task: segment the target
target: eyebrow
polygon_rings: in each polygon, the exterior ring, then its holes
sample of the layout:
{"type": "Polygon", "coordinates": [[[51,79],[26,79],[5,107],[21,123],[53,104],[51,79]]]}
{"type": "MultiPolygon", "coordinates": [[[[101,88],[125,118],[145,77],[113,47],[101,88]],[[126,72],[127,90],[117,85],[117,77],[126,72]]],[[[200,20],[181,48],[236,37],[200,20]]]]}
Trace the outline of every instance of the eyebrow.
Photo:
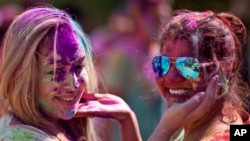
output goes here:
{"type": "MultiPolygon", "coordinates": [[[[61,67],[67,65],[65,66],[70,66],[71,64],[75,65],[79,63],[83,63],[85,59],[85,56],[81,57],[76,59],[76,60],[69,62],[66,63],[68,64],[63,63],[59,60],[58,59],[56,63],[57,67],[61,67]]],[[[50,63],[52,64],[45,65],[48,66],[54,66],[54,64],[50,63]]]]}
{"type": "Polygon", "coordinates": [[[84,62],[86,57],[87,56],[82,56],[84,57],[81,57],[73,61],[72,64],[77,64],[79,62],[84,62]]]}

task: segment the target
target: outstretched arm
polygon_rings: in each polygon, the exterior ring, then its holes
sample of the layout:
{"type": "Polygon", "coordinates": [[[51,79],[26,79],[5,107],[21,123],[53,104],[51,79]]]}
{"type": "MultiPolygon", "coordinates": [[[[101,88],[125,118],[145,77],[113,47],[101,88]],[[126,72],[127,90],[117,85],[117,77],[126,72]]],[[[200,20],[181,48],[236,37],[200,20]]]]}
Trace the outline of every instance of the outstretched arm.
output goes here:
{"type": "Polygon", "coordinates": [[[120,97],[110,94],[100,94],[94,93],[96,94],[83,94],[83,99],[87,100],[86,101],[86,102],[79,105],[78,110],[76,117],[96,117],[109,118],[117,120],[119,122],[121,131],[122,139],[124,141],[140,141],[142,140],[140,134],[137,119],[134,113],[129,107],[120,97]]]}

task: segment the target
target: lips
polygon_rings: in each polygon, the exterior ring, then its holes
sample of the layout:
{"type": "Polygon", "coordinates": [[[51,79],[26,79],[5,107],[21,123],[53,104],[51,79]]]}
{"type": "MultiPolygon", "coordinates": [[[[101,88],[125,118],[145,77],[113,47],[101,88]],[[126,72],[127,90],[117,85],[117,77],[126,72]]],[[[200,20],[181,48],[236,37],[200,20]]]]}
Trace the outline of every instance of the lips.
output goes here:
{"type": "Polygon", "coordinates": [[[193,90],[189,88],[173,88],[175,89],[171,88],[172,89],[168,88],[165,88],[164,91],[164,96],[167,101],[168,101],[169,98],[173,98],[177,100],[178,102],[182,103],[186,101],[187,100],[192,97],[193,90]]]}
{"type": "Polygon", "coordinates": [[[172,95],[184,95],[189,94],[187,93],[191,90],[189,89],[169,89],[169,93],[172,95]]]}
{"type": "Polygon", "coordinates": [[[68,95],[70,96],[56,96],[55,98],[61,102],[71,104],[69,103],[74,103],[76,98],[76,96],[72,95],[68,95]]]}
{"type": "Polygon", "coordinates": [[[74,100],[74,97],[68,98],[57,97],[57,98],[65,101],[70,102],[74,100]]]}

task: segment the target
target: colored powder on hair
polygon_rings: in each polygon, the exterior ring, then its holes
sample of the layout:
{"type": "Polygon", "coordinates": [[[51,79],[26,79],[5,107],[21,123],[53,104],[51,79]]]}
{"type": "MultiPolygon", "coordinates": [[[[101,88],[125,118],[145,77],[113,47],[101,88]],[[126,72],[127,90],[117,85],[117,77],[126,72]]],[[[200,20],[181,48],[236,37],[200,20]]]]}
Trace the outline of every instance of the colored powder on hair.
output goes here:
{"type": "Polygon", "coordinates": [[[63,24],[65,25],[60,26],[58,32],[57,42],[58,42],[57,50],[58,58],[56,59],[61,59],[59,60],[63,63],[68,63],[68,62],[73,60],[78,56],[73,56],[76,54],[78,47],[78,45],[76,41],[76,35],[75,37],[74,33],[69,25],[63,24]]]}

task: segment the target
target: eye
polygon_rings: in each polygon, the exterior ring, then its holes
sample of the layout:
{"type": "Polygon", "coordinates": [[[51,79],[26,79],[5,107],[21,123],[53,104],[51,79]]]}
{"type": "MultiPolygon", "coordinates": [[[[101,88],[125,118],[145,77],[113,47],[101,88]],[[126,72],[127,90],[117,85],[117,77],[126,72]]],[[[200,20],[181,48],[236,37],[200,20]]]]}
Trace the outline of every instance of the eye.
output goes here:
{"type": "Polygon", "coordinates": [[[56,69],[56,70],[55,74],[60,75],[60,74],[64,74],[66,72],[61,69],[56,69]]]}
{"type": "Polygon", "coordinates": [[[55,74],[54,73],[54,70],[49,70],[51,71],[46,72],[46,74],[51,75],[55,74]]]}
{"type": "Polygon", "coordinates": [[[78,64],[80,65],[76,65],[74,69],[75,69],[76,74],[79,75],[83,69],[84,67],[84,65],[82,64],[78,64]]]}
{"type": "Polygon", "coordinates": [[[59,68],[55,70],[51,70],[46,73],[46,74],[53,75],[55,74],[56,75],[64,74],[65,72],[65,71],[59,68]]]}

